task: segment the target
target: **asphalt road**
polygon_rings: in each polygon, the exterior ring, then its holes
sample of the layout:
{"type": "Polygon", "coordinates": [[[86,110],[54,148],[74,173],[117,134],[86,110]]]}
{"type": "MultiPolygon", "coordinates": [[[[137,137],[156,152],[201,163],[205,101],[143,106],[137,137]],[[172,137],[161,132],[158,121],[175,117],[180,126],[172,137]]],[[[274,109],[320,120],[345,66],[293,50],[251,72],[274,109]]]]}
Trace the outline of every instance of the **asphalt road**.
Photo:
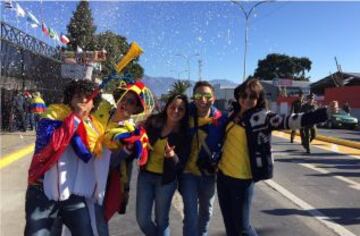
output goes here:
{"type": "MultiPolygon", "coordinates": [[[[256,186],[252,212],[252,222],[260,236],[314,236],[318,235],[325,236],[341,235],[351,236],[360,235],[360,159],[359,150],[347,149],[332,144],[318,143],[312,146],[312,155],[305,155],[303,149],[299,144],[290,144],[288,134],[279,139],[279,133],[272,137],[275,161],[275,175],[272,180],[258,183],[256,186]]],[[[1,197],[0,202],[0,235],[23,235],[24,222],[24,199],[27,171],[31,158],[31,153],[0,170],[1,197]]],[[[115,215],[110,222],[110,229],[111,235],[142,235],[137,225],[135,218],[136,170],[132,178],[130,201],[126,215],[115,215]]],[[[2,136],[1,159],[7,154],[20,149],[34,141],[34,136],[27,132],[26,136],[17,134],[10,136],[2,136]]],[[[173,236],[182,235],[182,203],[181,198],[177,193],[173,200],[173,204],[170,215],[170,227],[173,236]]],[[[225,235],[222,217],[216,200],[209,235],[225,235]]]]}

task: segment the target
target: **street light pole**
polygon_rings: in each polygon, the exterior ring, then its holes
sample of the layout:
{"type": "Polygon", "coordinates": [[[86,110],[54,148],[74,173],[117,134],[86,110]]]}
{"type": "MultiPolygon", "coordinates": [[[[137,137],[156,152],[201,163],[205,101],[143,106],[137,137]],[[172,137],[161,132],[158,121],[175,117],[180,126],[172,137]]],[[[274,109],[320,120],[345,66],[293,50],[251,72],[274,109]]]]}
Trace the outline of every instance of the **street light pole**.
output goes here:
{"type": "Polygon", "coordinates": [[[190,82],[190,59],[196,56],[199,56],[199,54],[197,53],[190,56],[185,55],[180,53],[179,53],[174,56],[179,56],[184,58],[186,60],[188,73],[188,79],[190,82]]]}
{"type": "Polygon", "coordinates": [[[260,1],[255,4],[255,5],[251,7],[249,11],[246,11],[239,1],[232,1],[233,3],[238,5],[240,8],[245,18],[245,23],[244,42],[244,55],[243,72],[243,81],[245,81],[246,75],[246,63],[247,57],[248,39],[248,27],[249,19],[253,10],[258,6],[261,4],[272,1],[270,0],[263,0],[265,1],[260,1]]]}

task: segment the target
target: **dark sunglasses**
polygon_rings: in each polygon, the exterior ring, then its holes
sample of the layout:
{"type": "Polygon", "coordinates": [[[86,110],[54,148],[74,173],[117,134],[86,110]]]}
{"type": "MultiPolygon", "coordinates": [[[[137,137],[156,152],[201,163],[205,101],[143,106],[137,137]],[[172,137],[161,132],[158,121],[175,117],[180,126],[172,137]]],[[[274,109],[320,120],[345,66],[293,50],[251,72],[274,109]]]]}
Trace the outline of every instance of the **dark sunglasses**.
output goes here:
{"type": "Polygon", "coordinates": [[[131,98],[125,98],[127,99],[122,99],[122,101],[120,101],[128,105],[134,106],[138,104],[138,103],[137,99],[131,98]]]}
{"type": "Polygon", "coordinates": [[[258,95],[255,93],[251,93],[249,94],[245,92],[245,93],[240,94],[240,98],[245,100],[245,99],[249,98],[250,100],[254,100],[258,99],[258,95]]]}

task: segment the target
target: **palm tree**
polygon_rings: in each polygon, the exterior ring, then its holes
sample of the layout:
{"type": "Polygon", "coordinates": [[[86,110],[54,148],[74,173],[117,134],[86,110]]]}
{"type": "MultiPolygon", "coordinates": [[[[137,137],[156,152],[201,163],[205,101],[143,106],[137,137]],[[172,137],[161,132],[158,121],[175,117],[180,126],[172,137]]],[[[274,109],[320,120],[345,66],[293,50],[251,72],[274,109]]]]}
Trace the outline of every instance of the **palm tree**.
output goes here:
{"type": "Polygon", "coordinates": [[[179,80],[173,83],[175,84],[172,84],[172,89],[169,91],[169,95],[178,94],[186,94],[186,90],[191,87],[191,85],[189,81],[185,80],[179,80]]]}

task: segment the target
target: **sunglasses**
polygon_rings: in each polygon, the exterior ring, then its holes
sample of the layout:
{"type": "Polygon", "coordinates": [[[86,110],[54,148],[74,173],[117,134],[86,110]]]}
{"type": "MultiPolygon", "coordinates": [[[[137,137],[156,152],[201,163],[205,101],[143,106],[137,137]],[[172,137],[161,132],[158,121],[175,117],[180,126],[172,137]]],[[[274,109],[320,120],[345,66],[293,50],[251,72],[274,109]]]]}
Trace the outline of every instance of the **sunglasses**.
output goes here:
{"type": "Polygon", "coordinates": [[[121,102],[126,104],[129,105],[134,106],[138,104],[138,103],[137,99],[131,98],[123,98],[121,102]]]}
{"type": "Polygon", "coordinates": [[[211,93],[196,93],[193,95],[193,99],[195,100],[199,100],[203,98],[206,98],[204,99],[208,101],[210,100],[214,97],[213,96],[211,93]]]}
{"type": "Polygon", "coordinates": [[[258,99],[258,95],[255,93],[251,93],[249,94],[245,92],[245,93],[240,94],[240,98],[245,100],[246,99],[254,100],[258,99]]]}

